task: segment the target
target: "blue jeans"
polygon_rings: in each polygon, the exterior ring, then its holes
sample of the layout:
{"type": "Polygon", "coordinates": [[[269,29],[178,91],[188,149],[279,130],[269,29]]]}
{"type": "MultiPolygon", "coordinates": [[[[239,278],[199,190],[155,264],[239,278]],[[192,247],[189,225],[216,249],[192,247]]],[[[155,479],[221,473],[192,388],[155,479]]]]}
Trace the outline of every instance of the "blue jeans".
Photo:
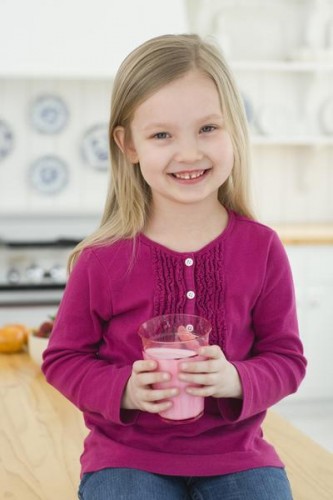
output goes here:
{"type": "Polygon", "coordinates": [[[120,468],[108,468],[96,472],[84,474],[79,489],[79,499],[84,500],[293,500],[288,479],[283,468],[263,467],[226,475],[207,477],[185,477],[160,475],[134,469],[120,468]]]}

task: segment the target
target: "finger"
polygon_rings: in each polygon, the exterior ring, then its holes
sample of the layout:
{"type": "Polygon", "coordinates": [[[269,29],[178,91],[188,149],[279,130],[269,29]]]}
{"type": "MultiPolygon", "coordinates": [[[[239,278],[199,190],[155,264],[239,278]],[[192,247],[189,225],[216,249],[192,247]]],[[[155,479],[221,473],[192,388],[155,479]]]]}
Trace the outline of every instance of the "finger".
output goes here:
{"type": "Polygon", "coordinates": [[[186,388],[186,392],[191,395],[193,396],[204,397],[209,397],[214,395],[215,394],[215,390],[214,386],[202,386],[198,387],[190,386],[186,388]]]}
{"type": "Polygon", "coordinates": [[[216,345],[211,345],[209,346],[204,346],[199,349],[198,354],[205,357],[213,359],[218,359],[225,358],[224,354],[220,347],[216,345]]]}
{"type": "Polygon", "coordinates": [[[181,381],[186,382],[190,384],[193,384],[207,386],[212,386],[218,383],[218,377],[219,379],[218,373],[215,372],[213,373],[196,374],[190,373],[192,374],[186,373],[181,373],[177,376],[181,381]]]}
{"type": "Polygon", "coordinates": [[[180,391],[176,388],[169,388],[167,389],[160,389],[146,390],[142,395],[142,399],[147,402],[160,402],[164,400],[172,398],[178,395],[180,391]]]}
{"type": "Polygon", "coordinates": [[[160,413],[167,410],[172,407],[172,402],[170,401],[161,401],[163,402],[155,403],[146,403],[144,404],[142,409],[147,412],[157,414],[155,413],[160,413]]]}
{"type": "Polygon", "coordinates": [[[199,361],[195,362],[193,361],[186,363],[181,363],[180,366],[180,372],[197,373],[210,373],[219,371],[221,368],[221,359],[215,360],[216,359],[212,360],[199,361]]]}
{"type": "Polygon", "coordinates": [[[157,362],[154,360],[138,360],[133,363],[133,367],[132,368],[134,373],[138,373],[152,371],[157,369],[157,362]]]}
{"type": "Polygon", "coordinates": [[[148,386],[153,384],[167,382],[169,381],[171,377],[169,373],[167,372],[158,372],[152,371],[154,372],[141,372],[137,374],[136,375],[137,385],[144,386],[148,386]]]}

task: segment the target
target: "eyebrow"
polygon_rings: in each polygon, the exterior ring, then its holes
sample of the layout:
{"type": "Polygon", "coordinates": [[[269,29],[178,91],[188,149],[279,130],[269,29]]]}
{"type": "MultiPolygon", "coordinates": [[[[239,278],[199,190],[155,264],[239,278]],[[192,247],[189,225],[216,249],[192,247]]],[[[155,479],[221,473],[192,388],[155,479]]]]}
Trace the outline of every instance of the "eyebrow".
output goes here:
{"type": "MultiPolygon", "coordinates": [[[[157,129],[164,129],[169,128],[170,124],[167,122],[152,122],[154,123],[149,123],[145,128],[144,126],[144,130],[157,129]]],[[[216,121],[216,120],[220,121],[224,121],[222,114],[211,114],[198,119],[198,122],[205,122],[216,121]]]]}

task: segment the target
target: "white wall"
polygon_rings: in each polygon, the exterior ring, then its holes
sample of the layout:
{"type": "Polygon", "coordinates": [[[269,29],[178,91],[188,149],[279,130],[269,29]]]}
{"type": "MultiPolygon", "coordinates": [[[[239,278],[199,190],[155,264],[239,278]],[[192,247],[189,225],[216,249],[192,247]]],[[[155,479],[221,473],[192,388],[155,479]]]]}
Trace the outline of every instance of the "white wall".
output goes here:
{"type": "Polygon", "coordinates": [[[121,62],[128,52],[148,38],[167,32],[186,32],[187,25],[183,0],[169,0],[162,2],[151,0],[21,0],[0,0],[0,75],[23,74],[41,76],[46,74],[58,76],[62,74],[66,75],[113,75],[121,62]]]}

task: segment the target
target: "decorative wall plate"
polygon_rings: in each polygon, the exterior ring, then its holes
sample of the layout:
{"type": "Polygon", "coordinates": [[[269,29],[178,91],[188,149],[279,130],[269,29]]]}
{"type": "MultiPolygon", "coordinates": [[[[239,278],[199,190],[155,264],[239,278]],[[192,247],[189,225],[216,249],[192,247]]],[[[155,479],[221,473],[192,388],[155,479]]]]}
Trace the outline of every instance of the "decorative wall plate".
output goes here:
{"type": "Polygon", "coordinates": [[[69,116],[69,111],[65,102],[61,97],[54,95],[41,95],[35,99],[31,107],[31,123],[34,129],[43,134],[55,134],[60,132],[64,129],[68,122],[69,116]]]}
{"type": "Polygon", "coordinates": [[[85,162],[91,167],[95,169],[104,171],[108,169],[109,161],[109,156],[108,152],[109,148],[108,143],[108,126],[105,124],[98,124],[89,128],[85,133],[82,140],[81,147],[83,157],[85,162]]]}
{"type": "Polygon", "coordinates": [[[14,140],[14,136],[12,131],[10,127],[5,121],[1,120],[0,121],[0,161],[2,160],[9,155],[13,148],[14,140]]]}
{"type": "Polygon", "coordinates": [[[30,185],[42,194],[55,194],[60,192],[64,189],[68,182],[69,177],[69,173],[67,165],[61,158],[51,155],[48,155],[41,157],[34,161],[29,171],[29,175],[30,185]]]}
{"type": "Polygon", "coordinates": [[[319,115],[319,119],[320,127],[322,132],[329,135],[333,134],[333,97],[331,97],[324,101],[320,108],[319,115]]]}

